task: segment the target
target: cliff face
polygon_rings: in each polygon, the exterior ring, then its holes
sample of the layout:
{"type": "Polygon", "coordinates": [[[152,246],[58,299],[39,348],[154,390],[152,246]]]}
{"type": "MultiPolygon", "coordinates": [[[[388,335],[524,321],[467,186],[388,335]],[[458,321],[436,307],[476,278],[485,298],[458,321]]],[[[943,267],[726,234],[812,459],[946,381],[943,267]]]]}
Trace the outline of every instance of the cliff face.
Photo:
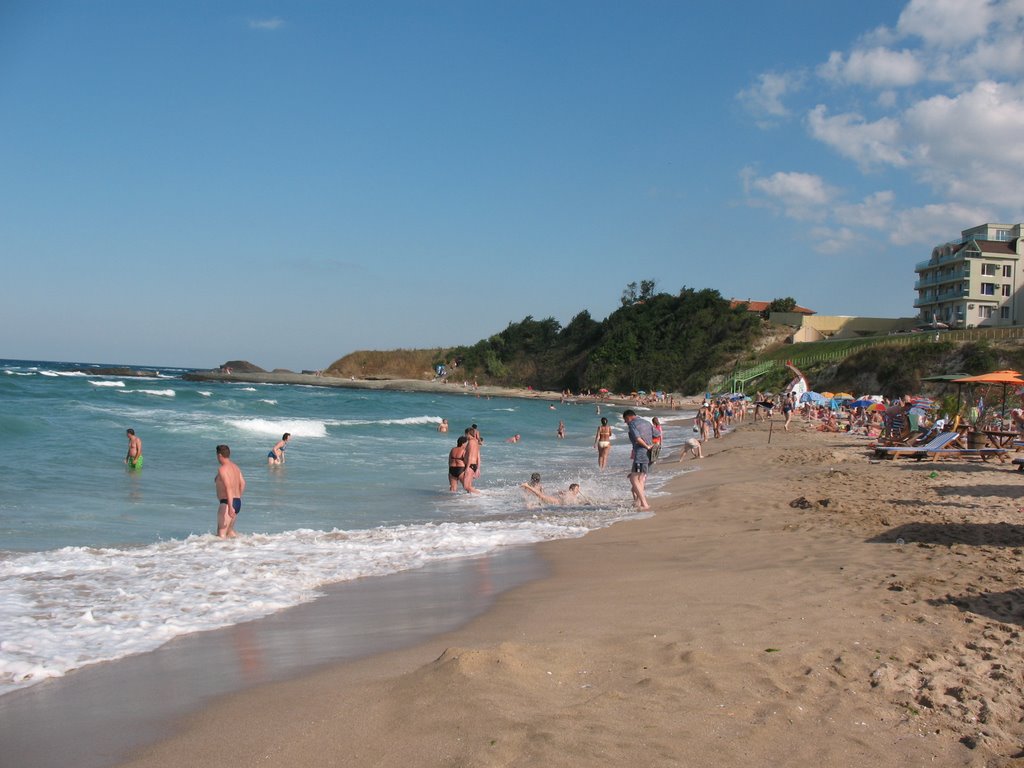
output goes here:
{"type": "Polygon", "coordinates": [[[237,360],[233,360],[224,363],[221,369],[229,369],[234,372],[243,373],[264,373],[265,370],[247,361],[237,360]]]}
{"type": "Polygon", "coordinates": [[[422,379],[431,380],[434,376],[434,366],[438,363],[446,361],[448,357],[448,350],[441,348],[430,349],[408,350],[404,349],[385,351],[355,351],[333,362],[325,371],[326,375],[345,378],[354,377],[358,379],[422,379]]]}

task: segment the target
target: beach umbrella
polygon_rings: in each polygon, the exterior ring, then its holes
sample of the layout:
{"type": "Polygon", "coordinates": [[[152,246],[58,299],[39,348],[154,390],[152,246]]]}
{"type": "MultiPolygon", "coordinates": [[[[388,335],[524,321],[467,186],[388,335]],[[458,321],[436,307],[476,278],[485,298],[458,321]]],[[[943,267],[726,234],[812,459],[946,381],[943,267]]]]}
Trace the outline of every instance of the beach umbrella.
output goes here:
{"type": "Polygon", "coordinates": [[[1011,384],[1020,385],[1024,385],[1024,380],[1019,372],[1012,370],[1003,370],[975,376],[964,377],[953,381],[957,383],[1002,384],[1002,413],[1005,414],[1006,398],[1006,392],[1007,386],[1011,384]]]}
{"type": "Polygon", "coordinates": [[[866,410],[870,412],[873,411],[884,411],[887,409],[882,403],[874,402],[872,404],[866,407],[866,410]]]}
{"type": "Polygon", "coordinates": [[[854,395],[847,393],[839,393],[832,396],[836,399],[854,400],[854,395]]]}
{"type": "Polygon", "coordinates": [[[853,408],[868,408],[876,404],[876,401],[867,398],[863,398],[849,403],[848,407],[853,408]]]}
{"type": "Polygon", "coordinates": [[[800,398],[800,402],[809,402],[815,405],[825,405],[829,400],[821,394],[813,391],[809,391],[802,394],[800,398]]]}
{"type": "Polygon", "coordinates": [[[834,393],[830,392],[822,392],[824,393],[820,393],[823,397],[827,399],[831,399],[835,397],[834,393]]]}

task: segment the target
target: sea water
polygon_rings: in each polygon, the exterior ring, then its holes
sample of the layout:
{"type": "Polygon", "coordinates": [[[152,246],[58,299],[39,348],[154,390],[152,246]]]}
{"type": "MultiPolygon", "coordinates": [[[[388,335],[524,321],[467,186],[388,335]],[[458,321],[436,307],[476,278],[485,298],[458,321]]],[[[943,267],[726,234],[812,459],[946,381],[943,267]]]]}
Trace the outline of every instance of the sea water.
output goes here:
{"type": "MultiPolygon", "coordinates": [[[[609,467],[599,473],[593,444],[599,418],[596,404],[479,397],[456,384],[447,395],[299,386],[186,382],[182,370],[129,366],[148,374],[141,378],[94,375],[99,365],[0,360],[0,428],[4,465],[0,481],[0,694],[86,665],[151,650],[179,635],[237,624],[315,599],[326,584],[411,570],[442,560],[483,555],[511,546],[571,537],[636,516],[625,479],[630,452],[620,409],[601,406],[615,432],[609,467]],[[247,482],[236,540],[216,539],[215,445],[227,443],[247,482]],[[447,454],[464,428],[475,422],[484,438],[479,496],[448,492],[447,454]],[[549,494],[579,482],[589,503],[578,507],[536,506],[518,487],[538,471],[549,494]],[[143,440],[144,468],[130,471],[124,464],[129,426],[143,440]],[[286,431],[292,433],[283,466],[268,467],[267,453],[286,431]],[[566,423],[566,438],[555,437],[559,419],[566,423]],[[452,425],[448,434],[436,431],[443,417],[452,425]]],[[[652,494],[678,467],[662,462],[648,484],[652,494]]],[[[670,445],[673,425],[694,414],[679,412],[666,420],[670,445]]]]}

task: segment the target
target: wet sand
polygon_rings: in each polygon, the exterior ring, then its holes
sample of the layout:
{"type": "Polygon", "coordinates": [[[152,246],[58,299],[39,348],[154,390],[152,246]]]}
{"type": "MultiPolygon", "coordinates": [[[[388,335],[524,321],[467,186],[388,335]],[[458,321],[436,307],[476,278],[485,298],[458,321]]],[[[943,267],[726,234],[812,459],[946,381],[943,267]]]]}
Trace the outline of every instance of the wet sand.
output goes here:
{"type": "Polygon", "coordinates": [[[123,761],[134,750],[172,734],[175,720],[203,708],[216,698],[275,681],[292,678],[331,663],[412,645],[459,626],[491,605],[499,592],[544,573],[544,565],[531,548],[515,548],[495,556],[441,562],[419,570],[335,585],[316,601],[233,627],[180,637],[153,652],[88,666],[68,674],[0,697],[0,765],[16,768],[99,768],[123,761]]]}

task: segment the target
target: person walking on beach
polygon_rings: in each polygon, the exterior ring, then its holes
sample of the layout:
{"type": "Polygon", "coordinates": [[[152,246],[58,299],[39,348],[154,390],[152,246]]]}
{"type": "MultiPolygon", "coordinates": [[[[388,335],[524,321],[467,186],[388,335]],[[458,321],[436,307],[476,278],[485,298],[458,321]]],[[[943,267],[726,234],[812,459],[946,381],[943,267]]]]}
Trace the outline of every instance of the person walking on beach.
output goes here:
{"type": "Polygon", "coordinates": [[[141,438],[137,437],[133,428],[128,428],[126,431],[128,442],[128,448],[124,463],[131,469],[141,469],[143,464],[142,447],[142,443],[141,438]]]}
{"type": "Polygon", "coordinates": [[[457,441],[457,445],[450,450],[448,463],[449,467],[448,472],[450,487],[450,491],[453,493],[457,492],[458,483],[461,479],[466,467],[464,459],[466,452],[465,445],[468,440],[467,436],[460,436],[457,441]]]}
{"type": "Polygon", "coordinates": [[[645,493],[645,485],[650,463],[650,452],[653,446],[653,431],[650,422],[640,418],[631,409],[623,412],[623,418],[628,427],[629,438],[633,447],[631,472],[627,476],[630,482],[635,506],[645,510],[649,508],[645,493]]]}
{"type": "Polygon", "coordinates": [[[608,421],[606,417],[602,417],[601,421],[596,433],[594,445],[598,452],[598,463],[599,469],[603,469],[606,465],[611,448],[612,428],[608,425],[608,421]]]}
{"type": "Polygon", "coordinates": [[[792,417],[793,412],[795,407],[794,402],[794,393],[789,393],[784,396],[782,411],[785,417],[784,426],[784,430],[788,432],[792,417]]]}
{"type": "Polygon", "coordinates": [[[217,536],[222,539],[238,537],[235,531],[236,518],[242,508],[242,497],[245,487],[244,477],[240,469],[230,458],[231,451],[228,445],[222,444],[215,447],[219,468],[215,478],[215,487],[219,504],[217,522],[217,536]]]}
{"type": "Polygon", "coordinates": [[[290,438],[290,433],[284,433],[281,440],[277,442],[268,454],[268,466],[278,466],[284,463],[285,459],[284,453],[290,438]]]}

